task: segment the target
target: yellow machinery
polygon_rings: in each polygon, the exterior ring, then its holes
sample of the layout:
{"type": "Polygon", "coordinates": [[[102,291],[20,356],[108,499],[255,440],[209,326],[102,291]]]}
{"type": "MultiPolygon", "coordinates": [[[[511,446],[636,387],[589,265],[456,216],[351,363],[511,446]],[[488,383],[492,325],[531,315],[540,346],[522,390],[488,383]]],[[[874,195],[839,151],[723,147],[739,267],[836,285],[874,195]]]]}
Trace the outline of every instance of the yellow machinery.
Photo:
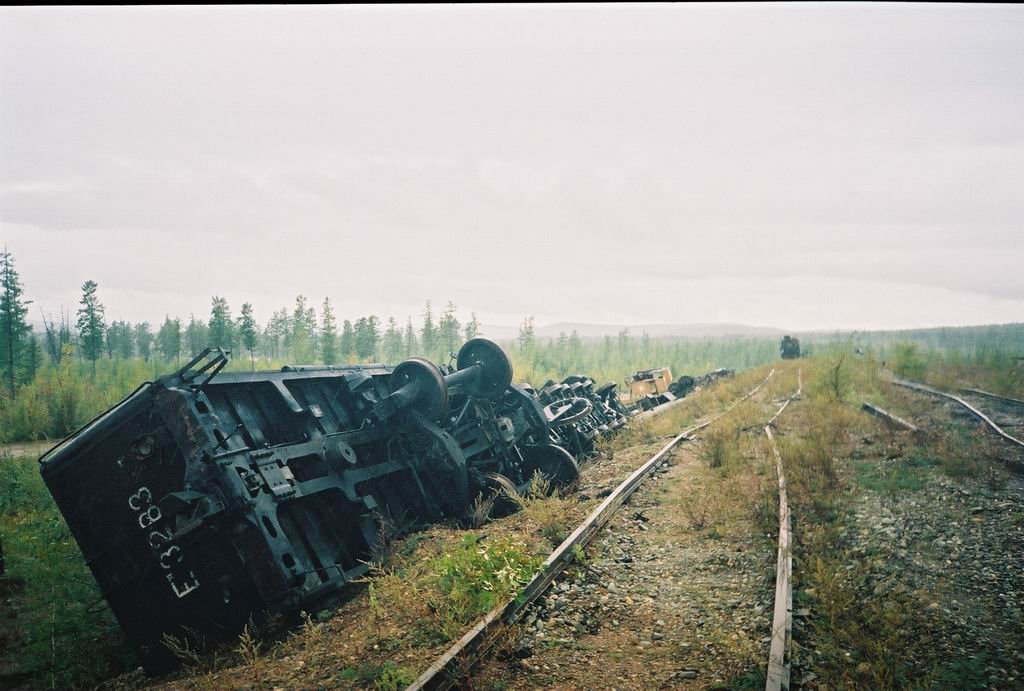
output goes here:
{"type": "Polygon", "coordinates": [[[667,392],[672,381],[672,377],[669,367],[636,371],[628,382],[631,401],[635,401],[645,396],[662,394],[667,392]]]}

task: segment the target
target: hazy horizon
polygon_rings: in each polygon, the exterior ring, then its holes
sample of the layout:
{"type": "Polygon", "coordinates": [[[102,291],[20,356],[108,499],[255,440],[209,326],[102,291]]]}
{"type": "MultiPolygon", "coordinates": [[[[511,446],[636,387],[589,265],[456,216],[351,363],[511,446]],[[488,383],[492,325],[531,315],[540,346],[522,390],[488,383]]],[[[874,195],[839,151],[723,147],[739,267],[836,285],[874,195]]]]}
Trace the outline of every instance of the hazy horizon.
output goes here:
{"type": "Polygon", "coordinates": [[[31,306],[30,318],[77,307],[82,282],[96,279],[109,318],[156,322],[165,316],[208,316],[211,295],[226,296],[234,312],[251,301],[261,322],[302,293],[316,306],[329,295],[340,319],[370,314],[418,319],[428,298],[439,313],[449,299],[485,324],[513,325],[532,314],[538,326],[559,322],[650,324],[738,323],[799,331],[909,328],[1019,322],[1024,315],[1024,9],[1018,6],[794,4],[740,5],[145,8],[27,8],[0,10],[0,242],[14,254],[31,306]]]}

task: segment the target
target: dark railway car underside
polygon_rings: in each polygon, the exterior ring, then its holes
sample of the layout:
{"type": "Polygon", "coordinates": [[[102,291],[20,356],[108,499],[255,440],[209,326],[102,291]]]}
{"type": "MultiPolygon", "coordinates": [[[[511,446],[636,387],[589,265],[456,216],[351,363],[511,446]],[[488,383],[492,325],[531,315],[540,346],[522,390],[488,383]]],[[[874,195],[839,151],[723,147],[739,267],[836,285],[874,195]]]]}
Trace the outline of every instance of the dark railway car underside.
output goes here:
{"type": "Polygon", "coordinates": [[[249,622],[272,612],[289,613],[363,575],[374,557],[382,527],[405,532],[437,521],[465,519],[480,494],[525,490],[538,472],[556,489],[570,486],[578,476],[577,461],[593,453],[598,438],[622,426],[628,417],[611,384],[595,389],[593,379],[576,375],[539,391],[512,383],[512,367],[500,347],[484,339],[472,339],[461,348],[454,368],[441,367],[417,357],[393,367],[382,365],[287,367],[279,372],[221,373],[228,357],[221,351],[206,351],[179,371],[148,384],[42,457],[41,472],[112,609],[149,671],[164,670],[176,662],[163,643],[166,635],[210,642],[232,639],[249,622]]]}

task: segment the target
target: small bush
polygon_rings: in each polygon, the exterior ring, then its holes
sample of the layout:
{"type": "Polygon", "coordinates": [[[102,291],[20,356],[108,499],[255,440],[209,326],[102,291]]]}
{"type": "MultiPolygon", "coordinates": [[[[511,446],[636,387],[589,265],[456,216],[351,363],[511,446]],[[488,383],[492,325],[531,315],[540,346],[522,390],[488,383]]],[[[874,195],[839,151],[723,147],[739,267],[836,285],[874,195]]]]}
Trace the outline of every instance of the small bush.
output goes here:
{"type": "Polygon", "coordinates": [[[916,343],[903,342],[895,345],[893,353],[893,368],[896,373],[905,378],[919,381],[925,379],[927,371],[927,364],[924,358],[920,353],[916,343]]]}
{"type": "Polygon", "coordinates": [[[485,540],[473,535],[466,535],[459,548],[441,555],[431,569],[436,573],[438,587],[444,599],[443,605],[448,609],[455,609],[464,613],[463,621],[485,613],[502,601],[509,598],[532,577],[542,560],[531,555],[524,544],[512,538],[494,538],[485,540]]]}
{"type": "Polygon", "coordinates": [[[679,505],[691,528],[697,531],[701,531],[710,526],[717,512],[716,502],[714,495],[705,492],[699,491],[691,495],[688,495],[682,498],[679,505]]]}
{"type": "Polygon", "coordinates": [[[722,468],[731,465],[736,459],[739,453],[739,442],[737,429],[723,425],[710,428],[704,438],[701,453],[702,458],[707,462],[710,468],[722,468]]]}
{"type": "Polygon", "coordinates": [[[409,637],[433,644],[454,639],[460,635],[467,625],[496,606],[514,597],[540,566],[544,558],[532,554],[525,543],[511,536],[488,538],[475,534],[466,534],[460,542],[443,548],[434,542],[426,543],[407,559],[398,557],[394,567],[377,567],[368,578],[371,601],[371,621],[380,639],[409,637]]]}

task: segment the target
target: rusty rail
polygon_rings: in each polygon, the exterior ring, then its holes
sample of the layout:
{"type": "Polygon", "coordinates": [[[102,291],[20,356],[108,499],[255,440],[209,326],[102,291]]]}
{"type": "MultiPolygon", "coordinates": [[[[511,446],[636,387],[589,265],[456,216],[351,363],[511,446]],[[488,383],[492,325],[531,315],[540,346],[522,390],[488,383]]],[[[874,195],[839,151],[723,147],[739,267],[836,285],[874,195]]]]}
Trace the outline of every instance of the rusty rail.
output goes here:
{"type": "Polygon", "coordinates": [[[459,671],[467,671],[476,661],[476,654],[482,652],[494,640],[487,637],[501,624],[508,625],[514,623],[574,559],[576,551],[589,543],[638,487],[665,459],[678,443],[690,438],[692,434],[709,426],[735,408],[738,404],[754,395],[776,372],[773,368],[763,381],[724,410],[709,420],[679,433],[646,462],[627,477],[550,555],[517,597],[489,612],[460,639],[438,658],[405,691],[418,691],[422,689],[448,689],[456,684],[459,671]]]}
{"type": "Polygon", "coordinates": [[[1024,441],[1016,438],[1007,433],[981,411],[963,399],[953,394],[948,393],[917,382],[895,378],[893,383],[900,386],[928,394],[946,398],[955,401],[966,409],[973,415],[987,425],[1000,436],[1011,443],[1024,448],[1024,441]]]}
{"type": "Polygon", "coordinates": [[[874,416],[882,419],[891,427],[899,428],[916,433],[919,432],[919,428],[915,425],[904,419],[868,402],[862,403],[862,409],[866,412],[874,416]]]}
{"type": "Polygon", "coordinates": [[[962,388],[961,391],[970,394],[977,395],[995,400],[1009,403],[1024,406],[1024,400],[995,394],[978,389],[966,388],[962,388]]]}
{"type": "Polygon", "coordinates": [[[787,399],[764,427],[764,431],[775,459],[778,479],[779,503],[779,532],[772,634],[766,678],[766,691],[779,691],[790,688],[790,667],[787,652],[791,648],[792,628],[792,569],[791,524],[786,483],[782,458],[775,443],[771,428],[774,423],[790,403],[800,395],[802,388],[801,372],[798,368],[798,390],[787,399]]]}

